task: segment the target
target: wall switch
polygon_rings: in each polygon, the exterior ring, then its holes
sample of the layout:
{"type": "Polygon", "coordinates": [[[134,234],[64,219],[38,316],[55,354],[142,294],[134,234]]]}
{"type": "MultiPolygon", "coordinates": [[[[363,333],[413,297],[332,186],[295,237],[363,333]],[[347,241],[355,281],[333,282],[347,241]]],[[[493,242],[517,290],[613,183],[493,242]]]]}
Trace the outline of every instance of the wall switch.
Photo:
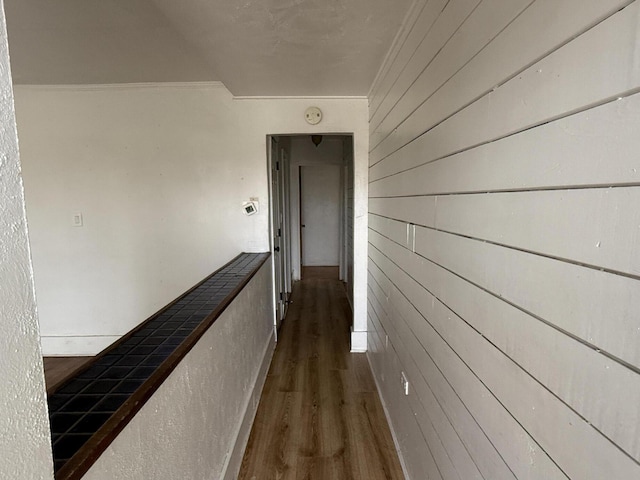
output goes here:
{"type": "Polygon", "coordinates": [[[402,387],[405,395],[409,395],[409,382],[404,372],[401,372],[402,387]]]}
{"type": "Polygon", "coordinates": [[[388,350],[389,344],[389,338],[387,334],[385,334],[385,350],[388,350]]]}
{"type": "Polygon", "coordinates": [[[74,214],[73,215],[72,221],[73,226],[78,227],[82,227],[83,225],[83,218],[82,213],[76,213],[74,214]]]}

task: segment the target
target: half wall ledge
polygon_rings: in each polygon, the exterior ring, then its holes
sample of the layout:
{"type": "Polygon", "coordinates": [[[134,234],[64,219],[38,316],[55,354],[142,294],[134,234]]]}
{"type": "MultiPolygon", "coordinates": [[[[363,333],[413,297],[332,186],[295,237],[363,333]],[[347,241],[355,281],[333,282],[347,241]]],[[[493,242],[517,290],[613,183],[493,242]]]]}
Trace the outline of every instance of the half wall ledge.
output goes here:
{"type": "Polygon", "coordinates": [[[48,397],[56,480],[78,480],[84,475],[200,339],[248,284],[269,258],[269,253],[242,253],[231,261],[159,311],[98,355],[85,366],[63,382],[48,397]]]}

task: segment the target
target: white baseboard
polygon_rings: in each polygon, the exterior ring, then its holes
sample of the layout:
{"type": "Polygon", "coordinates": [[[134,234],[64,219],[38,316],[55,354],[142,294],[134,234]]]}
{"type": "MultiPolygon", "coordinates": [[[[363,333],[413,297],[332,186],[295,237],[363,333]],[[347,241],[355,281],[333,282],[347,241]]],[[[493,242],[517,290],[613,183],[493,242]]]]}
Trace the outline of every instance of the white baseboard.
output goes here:
{"type": "Polygon", "coordinates": [[[357,331],[351,330],[351,352],[356,353],[362,353],[367,351],[367,331],[357,331]]]}
{"type": "Polygon", "coordinates": [[[409,479],[408,471],[406,465],[400,445],[390,416],[389,411],[381,390],[377,375],[373,369],[371,361],[367,353],[367,358],[369,365],[376,387],[385,415],[392,437],[405,479],[409,479]]]}
{"type": "Polygon", "coordinates": [[[243,419],[238,426],[233,447],[230,454],[227,457],[226,465],[223,470],[224,472],[223,480],[237,480],[241,465],[255,417],[275,348],[276,344],[274,334],[272,334],[264,353],[261,365],[254,380],[253,389],[246,402],[243,419]]]}
{"type": "Polygon", "coordinates": [[[99,335],[75,336],[45,336],[40,337],[43,356],[94,356],[122,337],[119,336],[99,335]]]}

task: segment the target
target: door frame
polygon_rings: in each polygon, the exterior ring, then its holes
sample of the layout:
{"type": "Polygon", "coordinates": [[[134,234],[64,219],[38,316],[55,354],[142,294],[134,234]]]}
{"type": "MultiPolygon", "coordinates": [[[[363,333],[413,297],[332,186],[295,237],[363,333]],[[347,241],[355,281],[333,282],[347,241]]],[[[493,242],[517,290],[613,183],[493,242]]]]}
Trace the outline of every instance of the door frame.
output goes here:
{"type": "MultiPolygon", "coordinates": [[[[368,170],[367,153],[368,137],[366,132],[358,134],[352,131],[340,131],[338,132],[313,132],[316,134],[349,137],[350,141],[345,143],[344,157],[348,167],[344,171],[345,194],[341,214],[345,215],[343,237],[344,247],[342,280],[347,282],[348,296],[352,309],[351,352],[365,352],[367,348],[367,227],[367,176],[368,170]]],[[[287,285],[289,296],[294,282],[300,279],[301,254],[300,249],[299,169],[296,161],[292,158],[288,158],[285,180],[289,197],[286,212],[288,223],[287,255],[290,263],[287,268],[287,275],[290,279],[287,285]],[[294,206],[296,202],[298,207],[297,212],[294,206]]],[[[269,197],[269,242],[273,260],[273,219],[271,209],[272,186],[271,161],[271,138],[286,139],[292,137],[308,137],[311,133],[289,132],[266,134],[266,148],[269,197]]],[[[276,312],[275,292],[273,296],[273,312],[276,312]]],[[[275,273],[272,283],[275,287],[275,273]]],[[[274,329],[277,323],[274,315],[274,329]]]]}
{"type": "Polygon", "coordinates": [[[291,291],[290,256],[290,238],[288,196],[289,187],[286,172],[288,168],[288,159],[285,151],[279,144],[277,136],[267,135],[267,166],[269,193],[269,239],[271,255],[272,271],[274,326],[275,334],[277,339],[278,330],[285,317],[291,291]]]}
{"type": "MultiPolygon", "coordinates": [[[[336,187],[338,187],[338,197],[337,208],[338,212],[337,231],[337,251],[336,249],[337,265],[340,275],[344,267],[342,253],[344,247],[343,243],[344,239],[342,230],[345,214],[342,202],[342,198],[344,194],[343,173],[343,165],[333,163],[323,164],[307,164],[303,163],[298,166],[299,184],[299,192],[298,207],[300,215],[299,230],[300,253],[299,266],[301,274],[304,263],[305,242],[304,241],[306,230],[306,223],[309,219],[304,216],[305,208],[303,182],[303,169],[307,168],[326,167],[332,167],[337,169],[338,175],[336,187]]],[[[340,280],[343,277],[339,276],[340,280]]]]}

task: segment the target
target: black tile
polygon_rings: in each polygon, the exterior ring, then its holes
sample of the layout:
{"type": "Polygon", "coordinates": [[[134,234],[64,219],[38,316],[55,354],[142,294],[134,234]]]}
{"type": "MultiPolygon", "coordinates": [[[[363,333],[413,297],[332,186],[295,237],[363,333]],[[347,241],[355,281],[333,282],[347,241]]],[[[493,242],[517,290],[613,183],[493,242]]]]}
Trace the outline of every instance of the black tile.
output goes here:
{"type": "Polygon", "coordinates": [[[65,394],[54,393],[48,397],[48,403],[49,411],[53,413],[53,412],[57,411],[69,400],[73,397],[73,395],[65,394]]]}
{"type": "Polygon", "coordinates": [[[108,366],[94,365],[82,373],[75,378],[84,379],[92,379],[96,378],[100,376],[109,368],[108,366]]]}
{"type": "Polygon", "coordinates": [[[70,433],[80,433],[93,434],[111,417],[111,413],[89,413],[84,416],[70,431],[70,433]]]}
{"type": "Polygon", "coordinates": [[[111,365],[115,363],[120,359],[123,357],[120,355],[112,354],[110,353],[97,360],[95,364],[98,365],[107,366],[111,365]]]}
{"type": "MultiPolygon", "coordinates": [[[[179,321],[175,320],[177,321],[172,321],[168,322],[165,324],[165,328],[175,329],[180,327],[181,326],[183,322],[181,321],[179,321]]],[[[188,315],[184,318],[188,318],[189,317],[188,315]]]]}
{"type": "Polygon", "coordinates": [[[114,387],[119,383],[119,380],[109,379],[101,379],[95,381],[89,386],[85,389],[83,393],[90,394],[103,394],[107,393],[114,387]]]}
{"type": "Polygon", "coordinates": [[[163,355],[152,355],[148,357],[147,357],[143,363],[141,364],[144,366],[151,366],[156,367],[160,365],[167,357],[163,355]]]}
{"type": "Polygon", "coordinates": [[[171,337],[165,340],[166,341],[162,344],[164,345],[171,346],[177,346],[181,344],[184,340],[184,338],[176,336],[177,337],[171,337]]]}
{"type": "Polygon", "coordinates": [[[91,435],[81,435],[65,434],[53,446],[54,458],[71,458],[78,450],[89,439],[91,435]]]}
{"type": "Polygon", "coordinates": [[[146,339],[141,342],[142,345],[159,345],[163,343],[164,339],[164,337],[152,337],[146,339]]]}
{"type": "Polygon", "coordinates": [[[87,412],[91,410],[103,397],[102,395],[77,395],[61,408],[59,411],[66,412],[87,412]]]}
{"type": "Polygon", "coordinates": [[[69,394],[76,394],[80,392],[90,384],[92,380],[86,379],[75,379],[65,384],[65,385],[55,391],[58,393],[69,394]]]}
{"type": "Polygon", "coordinates": [[[170,345],[164,345],[159,347],[153,352],[155,356],[156,355],[165,355],[167,356],[174,352],[177,347],[178,346],[170,345]]]}
{"type": "MultiPolygon", "coordinates": [[[[136,366],[140,365],[142,361],[144,361],[147,355],[127,355],[120,360],[116,365],[117,367],[128,366],[136,366]]],[[[151,348],[151,350],[149,353],[153,352],[155,348],[151,348]]]]}
{"type": "MultiPolygon", "coordinates": [[[[171,338],[176,338],[181,339],[182,342],[185,339],[192,333],[193,329],[188,329],[190,330],[179,330],[174,333],[171,338]]],[[[167,342],[164,343],[167,344],[167,342]]]]}
{"type": "Polygon", "coordinates": [[[135,368],[129,376],[128,379],[146,379],[154,373],[156,369],[155,367],[143,366],[135,368]]]}
{"type": "Polygon", "coordinates": [[[141,341],[146,337],[143,336],[132,336],[127,339],[121,346],[124,348],[126,348],[130,349],[123,353],[124,354],[125,354],[129,353],[131,349],[139,345],[141,341]]]}
{"type": "Polygon", "coordinates": [[[54,464],[55,472],[59,471],[69,459],[65,458],[63,459],[56,459],[54,464]]]}
{"type": "Polygon", "coordinates": [[[50,418],[50,425],[52,434],[61,434],[66,432],[81,418],[83,414],[71,413],[54,413],[50,418]]]}
{"type": "Polygon", "coordinates": [[[177,329],[166,329],[162,328],[164,329],[159,329],[154,333],[155,335],[168,337],[172,335],[175,331],[177,329]]]}
{"type": "Polygon", "coordinates": [[[119,385],[114,388],[110,395],[110,396],[116,393],[125,393],[130,394],[136,391],[138,387],[144,383],[144,379],[135,379],[131,380],[127,379],[122,381],[119,385]]]}
{"type": "Polygon", "coordinates": [[[114,394],[112,393],[107,396],[95,406],[92,412],[114,412],[129,398],[129,394],[114,394]]]}
{"type": "MultiPolygon", "coordinates": [[[[102,379],[117,379],[122,380],[131,372],[132,368],[131,366],[115,366],[110,368],[104,373],[101,376],[102,379]]],[[[141,357],[141,361],[147,357],[141,357]]],[[[134,365],[137,366],[139,362],[134,365]]]]}
{"type": "Polygon", "coordinates": [[[131,351],[129,356],[134,355],[147,355],[151,353],[155,350],[155,346],[139,346],[137,347],[136,347],[131,351]]]}
{"type": "Polygon", "coordinates": [[[122,344],[110,351],[110,353],[114,354],[123,355],[129,353],[133,346],[131,345],[122,344]]]}

